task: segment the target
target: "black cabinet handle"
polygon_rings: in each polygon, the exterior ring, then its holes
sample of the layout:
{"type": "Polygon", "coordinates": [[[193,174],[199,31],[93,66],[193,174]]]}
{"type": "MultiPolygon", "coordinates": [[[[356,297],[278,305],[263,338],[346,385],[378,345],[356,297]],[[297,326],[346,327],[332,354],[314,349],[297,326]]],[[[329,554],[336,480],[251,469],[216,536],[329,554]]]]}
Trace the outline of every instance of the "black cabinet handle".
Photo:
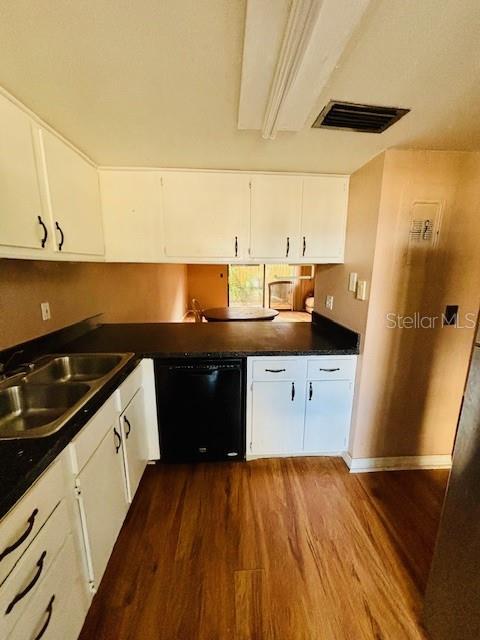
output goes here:
{"type": "Polygon", "coordinates": [[[38,581],[40,577],[43,570],[44,562],[47,552],[44,550],[36,564],[38,569],[34,577],[27,587],[22,591],[17,594],[10,603],[5,611],[5,615],[10,614],[13,609],[19,601],[20,601],[28,594],[38,581]]]}
{"type": "Polygon", "coordinates": [[[239,237],[235,236],[235,257],[238,257],[238,238],[239,237]]]}
{"type": "Polygon", "coordinates": [[[124,416],[124,421],[128,428],[128,432],[126,429],[125,436],[127,440],[131,431],[131,424],[126,416],[124,416]]]}
{"type": "Polygon", "coordinates": [[[265,372],[278,373],[284,372],[287,370],[285,369],[271,369],[267,368],[266,367],[265,372]]]}
{"type": "Polygon", "coordinates": [[[313,396],[313,386],[311,381],[309,384],[309,398],[308,396],[309,401],[311,401],[313,396]]]}
{"type": "Polygon", "coordinates": [[[60,241],[58,245],[58,250],[61,251],[64,243],[64,234],[57,220],[55,223],[56,230],[57,229],[60,233],[60,241]]]}
{"type": "Polygon", "coordinates": [[[44,635],[50,623],[53,612],[53,603],[55,599],[55,593],[51,598],[49,602],[45,611],[48,615],[46,620],[42,628],[38,634],[34,639],[35,640],[41,640],[41,639],[44,635]]]}
{"type": "Polygon", "coordinates": [[[328,372],[333,372],[338,371],[341,369],[339,368],[319,368],[319,371],[328,372]]]}
{"type": "Polygon", "coordinates": [[[303,236],[303,246],[302,255],[304,258],[306,251],[306,238],[307,237],[303,236]]]}
{"type": "Polygon", "coordinates": [[[38,215],[38,222],[41,226],[43,230],[44,235],[41,241],[41,247],[44,249],[48,238],[48,230],[40,215],[38,215]]]}
{"type": "Polygon", "coordinates": [[[286,257],[290,256],[289,255],[290,245],[290,239],[291,238],[287,237],[286,242],[286,257]]]}
{"type": "Polygon", "coordinates": [[[291,394],[291,398],[292,402],[294,401],[295,397],[295,384],[296,383],[292,382],[291,394]]]}
{"type": "Polygon", "coordinates": [[[118,446],[116,442],[115,445],[115,451],[117,455],[121,446],[122,442],[121,436],[120,435],[114,426],[114,428],[113,428],[114,434],[114,438],[117,438],[118,440],[118,446]]]}
{"type": "Polygon", "coordinates": [[[28,538],[33,529],[34,525],[35,519],[38,513],[38,509],[34,509],[27,521],[28,525],[25,531],[17,540],[17,541],[10,546],[6,547],[0,555],[0,562],[7,556],[14,551],[20,546],[22,545],[24,541],[28,538]]]}

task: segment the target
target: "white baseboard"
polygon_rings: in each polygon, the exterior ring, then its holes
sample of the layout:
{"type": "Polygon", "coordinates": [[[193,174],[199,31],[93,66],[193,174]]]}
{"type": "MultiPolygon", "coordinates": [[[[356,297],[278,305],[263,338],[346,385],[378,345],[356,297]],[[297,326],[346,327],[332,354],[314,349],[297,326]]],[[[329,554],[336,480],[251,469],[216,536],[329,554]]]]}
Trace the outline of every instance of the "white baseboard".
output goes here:
{"type": "Polygon", "coordinates": [[[268,453],[258,454],[246,453],[246,461],[258,459],[269,458],[279,458],[302,457],[344,457],[344,452],[303,452],[275,453],[268,453]]]}
{"type": "Polygon", "coordinates": [[[342,456],[351,473],[357,473],[378,471],[395,470],[435,469],[449,469],[451,466],[451,455],[436,455],[414,456],[392,457],[366,458],[352,458],[348,452],[344,452],[342,456]]]}

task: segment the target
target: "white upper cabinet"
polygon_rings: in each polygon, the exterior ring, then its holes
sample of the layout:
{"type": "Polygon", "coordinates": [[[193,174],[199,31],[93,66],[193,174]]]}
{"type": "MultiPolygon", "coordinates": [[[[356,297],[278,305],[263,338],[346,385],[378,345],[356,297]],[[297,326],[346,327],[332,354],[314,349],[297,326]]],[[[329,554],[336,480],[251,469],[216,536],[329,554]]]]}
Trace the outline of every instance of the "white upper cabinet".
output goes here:
{"type": "Polygon", "coordinates": [[[298,258],[300,217],[301,213],[302,191],[302,178],[297,176],[279,175],[254,175],[251,180],[251,257],[262,259],[276,259],[285,260],[298,258]]]}
{"type": "Polygon", "coordinates": [[[160,261],[162,244],[161,231],[161,191],[160,174],[155,171],[123,171],[105,170],[99,172],[105,241],[106,261],[143,262],[153,262],[160,261]]]}
{"type": "Polygon", "coordinates": [[[247,246],[250,203],[249,176],[241,173],[193,172],[166,172],[162,174],[163,190],[164,236],[165,254],[167,258],[210,258],[239,259],[248,257],[247,246]]]}
{"type": "Polygon", "coordinates": [[[316,177],[304,177],[303,182],[303,199],[301,220],[300,257],[312,260],[331,261],[342,261],[344,254],[345,235],[348,199],[348,177],[340,176],[320,176],[316,177]]]}
{"type": "Polygon", "coordinates": [[[44,171],[51,217],[56,237],[56,251],[68,254],[104,255],[104,243],[97,170],[70,147],[48,131],[43,129],[39,131],[42,143],[44,163],[44,171]]]}
{"type": "Polygon", "coordinates": [[[0,96],[0,245],[4,246],[38,250],[38,258],[50,248],[50,242],[48,223],[42,211],[41,200],[30,118],[21,110],[6,98],[0,96]]]}

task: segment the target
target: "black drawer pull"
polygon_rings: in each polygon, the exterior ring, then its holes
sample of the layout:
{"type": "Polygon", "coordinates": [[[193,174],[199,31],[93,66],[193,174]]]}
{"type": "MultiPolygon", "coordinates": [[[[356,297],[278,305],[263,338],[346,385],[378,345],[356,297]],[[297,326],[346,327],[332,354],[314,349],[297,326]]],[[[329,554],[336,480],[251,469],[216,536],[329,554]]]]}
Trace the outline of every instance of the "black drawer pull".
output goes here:
{"type": "Polygon", "coordinates": [[[31,515],[27,521],[28,525],[25,531],[18,539],[15,543],[10,546],[5,548],[3,552],[0,555],[0,562],[8,555],[21,546],[31,533],[34,526],[35,519],[38,513],[38,509],[34,509],[31,515]]]}
{"type": "Polygon", "coordinates": [[[338,371],[341,369],[339,368],[319,368],[319,371],[328,372],[333,372],[338,371]]]}
{"type": "Polygon", "coordinates": [[[309,384],[309,393],[308,400],[311,401],[313,396],[313,386],[311,381],[309,384]]]}
{"type": "Polygon", "coordinates": [[[48,232],[47,228],[40,215],[38,215],[38,222],[41,226],[43,230],[44,235],[41,241],[41,247],[44,249],[48,238],[48,232]]]}
{"type": "Polygon", "coordinates": [[[5,614],[8,615],[18,603],[20,601],[28,594],[38,581],[42,573],[44,564],[44,560],[47,554],[46,550],[44,550],[36,564],[38,569],[34,577],[27,587],[22,591],[15,596],[6,609],[5,614]]]}
{"type": "Polygon", "coordinates": [[[125,434],[126,439],[128,439],[129,436],[131,431],[131,424],[127,417],[125,415],[124,417],[124,421],[128,428],[128,432],[126,429],[125,434]]]}
{"type": "Polygon", "coordinates": [[[52,595],[52,596],[47,607],[45,611],[48,615],[46,620],[42,628],[39,633],[34,639],[35,640],[41,640],[41,639],[44,635],[50,623],[53,612],[53,603],[55,599],[55,595],[52,595]]]}
{"type": "Polygon", "coordinates": [[[121,447],[122,441],[120,434],[118,432],[115,427],[113,428],[114,434],[114,439],[118,439],[118,446],[116,442],[115,443],[115,451],[117,455],[121,447]]]}
{"type": "Polygon", "coordinates": [[[307,237],[303,236],[303,244],[302,255],[304,258],[306,251],[306,238],[307,237]]]}
{"type": "Polygon", "coordinates": [[[235,257],[238,257],[238,236],[235,236],[235,257]]]}
{"type": "Polygon", "coordinates": [[[295,384],[296,383],[292,382],[291,395],[291,401],[293,402],[295,398],[295,384]]]}
{"type": "Polygon", "coordinates": [[[289,257],[290,245],[290,237],[287,237],[286,242],[286,255],[287,259],[289,257]]]}
{"type": "Polygon", "coordinates": [[[284,372],[287,370],[285,369],[267,369],[269,368],[265,369],[265,372],[278,373],[284,372]]]}

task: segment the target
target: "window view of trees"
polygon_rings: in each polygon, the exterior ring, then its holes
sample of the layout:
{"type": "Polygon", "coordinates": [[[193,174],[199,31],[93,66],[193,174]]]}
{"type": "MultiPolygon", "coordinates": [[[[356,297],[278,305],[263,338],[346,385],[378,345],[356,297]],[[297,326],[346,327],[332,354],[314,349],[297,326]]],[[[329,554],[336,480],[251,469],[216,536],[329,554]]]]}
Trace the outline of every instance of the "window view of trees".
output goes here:
{"type": "Polygon", "coordinates": [[[279,290],[285,298],[280,308],[292,308],[292,304],[288,299],[290,290],[294,290],[300,283],[295,277],[300,275],[300,266],[285,264],[268,264],[264,265],[229,265],[228,277],[229,295],[229,306],[269,306],[269,283],[276,281],[287,281],[293,277],[291,289],[287,286],[279,290]]]}

